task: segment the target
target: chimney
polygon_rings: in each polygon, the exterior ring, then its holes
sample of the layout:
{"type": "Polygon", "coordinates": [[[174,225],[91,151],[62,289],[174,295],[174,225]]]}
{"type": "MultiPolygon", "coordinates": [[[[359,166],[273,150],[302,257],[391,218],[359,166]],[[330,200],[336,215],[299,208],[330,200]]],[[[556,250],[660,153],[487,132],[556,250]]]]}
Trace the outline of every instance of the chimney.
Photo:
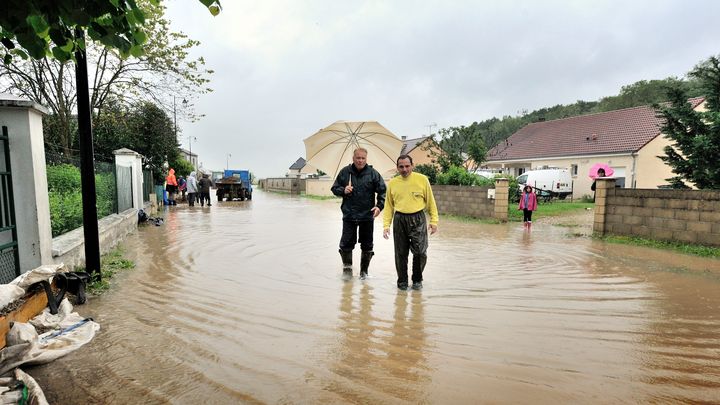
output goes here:
{"type": "Polygon", "coordinates": [[[405,141],[407,137],[405,136],[401,136],[401,140],[404,141],[405,141]]]}

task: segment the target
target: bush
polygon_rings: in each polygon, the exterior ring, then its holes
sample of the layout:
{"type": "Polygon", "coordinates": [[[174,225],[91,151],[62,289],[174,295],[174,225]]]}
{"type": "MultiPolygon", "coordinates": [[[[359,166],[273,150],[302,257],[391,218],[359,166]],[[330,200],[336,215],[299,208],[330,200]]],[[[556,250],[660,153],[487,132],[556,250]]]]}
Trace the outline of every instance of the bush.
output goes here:
{"type": "Polygon", "coordinates": [[[437,184],[437,180],[438,170],[436,166],[428,164],[422,164],[415,166],[414,171],[424,175],[428,177],[430,184],[437,184]]]}
{"type": "Polygon", "coordinates": [[[49,192],[50,213],[52,236],[55,237],[82,226],[83,221],[82,216],[82,195],[80,190],[70,192],[62,193],[54,191],[49,192]]]}
{"type": "Polygon", "coordinates": [[[48,186],[48,191],[53,192],[64,193],[77,190],[77,191],[81,191],[81,182],[80,171],[76,166],[69,164],[61,164],[57,165],[48,165],[46,169],[48,186]]]}
{"type": "Polygon", "coordinates": [[[96,202],[98,218],[102,218],[113,213],[115,210],[115,179],[113,173],[99,173],[95,175],[96,189],[96,202]]]}
{"type": "MultiPolygon", "coordinates": [[[[47,175],[52,237],[57,236],[82,226],[83,222],[82,197],[80,169],[70,164],[60,164],[58,165],[48,165],[46,171],[47,175]]],[[[98,218],[102,218],[113,213],[115,204],[115,180],[112,173],[107,172],[95,174],[96,190],[96,202],[98,218]]]]}
{"type": "Polygon", "coordinates": [[[479,185],[481,182],[481,176],[468,172],[465,168],[457,166],[451,166],[448,171],[441,173],[437,175],[437,184],[442,185],[459,185],[470,186],[479,185]]]}

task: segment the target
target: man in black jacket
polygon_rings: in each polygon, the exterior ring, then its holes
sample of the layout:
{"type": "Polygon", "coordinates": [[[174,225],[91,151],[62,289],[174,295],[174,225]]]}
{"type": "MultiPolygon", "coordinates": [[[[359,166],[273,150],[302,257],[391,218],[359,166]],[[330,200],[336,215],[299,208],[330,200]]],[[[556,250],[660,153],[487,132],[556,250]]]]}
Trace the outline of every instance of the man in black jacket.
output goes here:
{"type": "Polygon", "coordinates": [[[339,249],[343,264],[343,275],[347,278],[352,277],[352,252],[359,238],[361,249],[360,278],[367,278],[369,264],[373,254],[373,230],[374,218],[378,216],[384,207],[386,192],[386,185],[379,173],[371,166],[367,164],[367,150],[363,148],[356,148],[353,155],[353,163],[340,170],[331,189],[333,194],[343,198],[341,208],[343,215],[343,226],[339,249]]]}

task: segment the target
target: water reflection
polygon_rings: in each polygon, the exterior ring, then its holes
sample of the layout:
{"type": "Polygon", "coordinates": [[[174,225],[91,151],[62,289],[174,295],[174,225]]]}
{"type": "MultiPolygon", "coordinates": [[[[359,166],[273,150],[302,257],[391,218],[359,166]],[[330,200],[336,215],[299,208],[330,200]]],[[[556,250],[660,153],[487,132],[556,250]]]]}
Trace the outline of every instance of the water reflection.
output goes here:
{"type": "Polygon", "coordinates": [[[376,299],[371,286],[367,283],[356,284],[347,281],[342,288],[342,297],[339,305],[341,322],[338,329],[342,337],[339,343],[339,357],[332,367],[334,377],[331,382],[325,384],[324,389],[338,396],[343,403],[382,403],[400,401],[415,403],[426,401],[427,387],[431,380],[431,374],[426,359],[428,347],[424,316],[424,305],[421,293],[409,294],[401,292],[395,296],[390,319],[384,318],[372,310],[376,299]]]}
{"type": "Polygon", "coordinates": [[[426,397],[425,385],[430,381],[429,370],[426,360],[428,354],[427,335],[425,331],[424,304],[422,300],[422,293],[416,292],[408,294],[399,291],[394,302],[395,308],[390,335],[387,339],[387,359],[386,366],[390,375],[398,379],[398,390],[406,395],[401,397],[415,403],[420,402],[426,397]]]}

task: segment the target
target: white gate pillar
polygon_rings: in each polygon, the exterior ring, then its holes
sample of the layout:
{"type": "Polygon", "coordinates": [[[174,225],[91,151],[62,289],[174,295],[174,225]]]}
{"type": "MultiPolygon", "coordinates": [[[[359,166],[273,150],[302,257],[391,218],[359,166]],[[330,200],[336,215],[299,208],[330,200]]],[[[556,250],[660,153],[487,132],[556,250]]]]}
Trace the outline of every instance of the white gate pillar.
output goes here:
{"type": "Polygon", "coordinates": [[[7,94],[0,94],[0,126],[8,126],[10,161],[14,198],[20,267],[22,274],[43,264],[52,264],[52,239],[42,119],[48,112],[46,108],[32,101],[7,94]]]}
{"type": "Polygon", "coordinates": [[[144,182],[142,168],[142,155],[132,150],[124,148],[113,151],[116,166],[131,167],[132,169],[132,176],[131,183],[133,200],[132,203],[132,207],[139,210],[143,208],[143,184],[144,182]]]}

